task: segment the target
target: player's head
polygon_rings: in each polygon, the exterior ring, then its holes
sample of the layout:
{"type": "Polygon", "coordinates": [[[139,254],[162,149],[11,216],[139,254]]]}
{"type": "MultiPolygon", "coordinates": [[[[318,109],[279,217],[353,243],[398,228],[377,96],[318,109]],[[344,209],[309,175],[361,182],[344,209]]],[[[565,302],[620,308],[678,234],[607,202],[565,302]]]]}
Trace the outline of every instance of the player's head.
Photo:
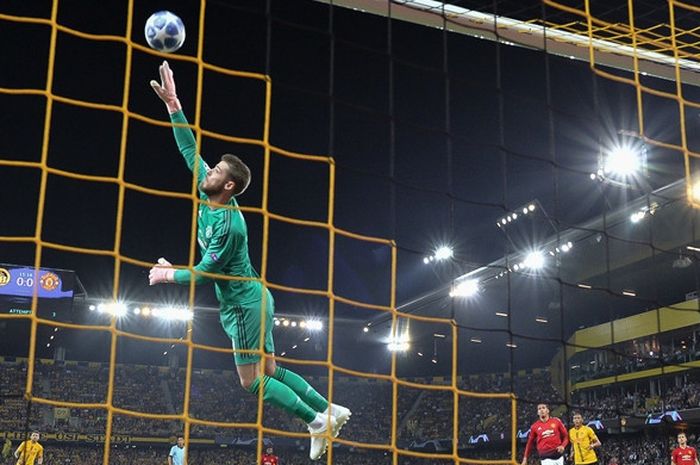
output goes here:
{"type": "Polygon", "coordinates": [[[577,411],[575,411],[572,416],[572,421],[573,419],[574,426],[579,427],[583,424],[583,418],[581,413],[577,411]]]}
{"type": "Polygon", "coordinates": [[[679,445],[685,447],[687,443],[687,438],[685,433],[684,432],[680,432],[679,434],[678,432],[677,438],[679,445]]]}
{"type": "Polygon", "coordinates": [[[200,184],[199,189],[209,196],[216,195],[222,193],[227,193],[231,196],[236,196],[244,192],[250,183],[251,175],[250,169],[237,156],[230,154],[224,154],[219,163],[207,171],[206,177],[200,184]]]}
{"type": "Polygon", "coordinates": [[[266,452],[268,455],[272,455],[273,453],[273,447],[269,446],[268,448],[267,446],[266,452]]]}
{"type": "Polygon", "coordinates": [[[177,439],[177,446],[181,448],[184,447],[184,437],[180,436],[177,439]]]}
{"type": "Polygon", "coordinates": [[[537,405],[537,410],[538,416],[542,419],[544,419],[548,417],[550,411],[547,404],[545,403],[541,403],[537,405]]]}
{"type": "Polygon", "coordinates": [[[30,436],[30,440],[34,442],[37,442],[40,438],[40,433],[37,431],[33,431],[30,436]]]}

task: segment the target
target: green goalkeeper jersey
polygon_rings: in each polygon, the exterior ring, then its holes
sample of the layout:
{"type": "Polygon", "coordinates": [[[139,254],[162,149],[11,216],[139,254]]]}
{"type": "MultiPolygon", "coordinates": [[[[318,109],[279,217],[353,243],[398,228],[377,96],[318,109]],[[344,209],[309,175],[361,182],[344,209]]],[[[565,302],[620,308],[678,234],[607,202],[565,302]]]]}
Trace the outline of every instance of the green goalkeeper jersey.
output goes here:
{"type": "MultiPolygon", "coordinates": [[[[234,197],[233,196],[226,207],[214,207],[206,203],[199,204],[197,238],[202,258],[200,262],[193,268],[198,271],[238,277],[255,278],[260,277],[251,264],[248,252],[248,244],[247,225],[234,197]]],[[[247,280],[214,279],[216,295],[221,304],[246,304],[261,300],[263,287],[259,281],[247,280]]],[[[174,127],[173,131],[178,148],[190,169],[194,172],[196,164],[198,186],[206,176],[208,165],[197,152],[196,140],[191,130],[186,127],[174,127]]],[[[192,277],[197,285],[213,279],[197,273],[193,274],[188,270],[177,270],[174,275],[175,283],[188,284],[192,277]]],[[[171,114],[171,122],[187,124],[187,120],[182,111],[171,114]]],[[[200,198],[204,201],[209,200],[205,193],[199,191],[200,198]]]]}

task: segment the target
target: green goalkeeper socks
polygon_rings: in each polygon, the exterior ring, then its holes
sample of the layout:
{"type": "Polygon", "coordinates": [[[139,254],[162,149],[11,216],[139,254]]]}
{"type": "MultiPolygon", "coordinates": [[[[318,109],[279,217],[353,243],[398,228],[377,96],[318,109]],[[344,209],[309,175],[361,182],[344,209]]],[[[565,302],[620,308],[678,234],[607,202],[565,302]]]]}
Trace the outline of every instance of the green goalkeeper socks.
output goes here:
{"type": "Polygon", "coordinates": [[[261,379],[263,384],[263,400],[268,402],[300,418],[306,423],[312,422],[316,416],[316,411],[304,402],[290,387],[275,379],[265,375],[256,379],[248,390],[252,393],[257,395],[259,390],[261,379]]]}
{"type": "Polygon", "coordinates": [[[318,412],[324,412],[328,407],[328,401],[321,395],[303,378],[294,372],[279,366],[278,365],[272,377],[292,389],[305,403],[318,412]]]}

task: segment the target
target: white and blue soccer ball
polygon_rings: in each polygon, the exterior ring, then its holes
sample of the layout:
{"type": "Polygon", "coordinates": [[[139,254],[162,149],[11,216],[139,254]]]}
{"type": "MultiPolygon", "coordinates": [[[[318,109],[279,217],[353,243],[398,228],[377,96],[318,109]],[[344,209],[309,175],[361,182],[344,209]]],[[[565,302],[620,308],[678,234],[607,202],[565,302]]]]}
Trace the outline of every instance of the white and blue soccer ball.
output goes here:
{"type": "Polygon", "coordinates": [[[176,51],[183,45],[185,38],[185,26],[181,19],[176,15],[169,11],[159,11],[151,15],[146,22],[145,29],[145,35],[148,45],[152,48],[161,52],[170,53],[176,51]]]}

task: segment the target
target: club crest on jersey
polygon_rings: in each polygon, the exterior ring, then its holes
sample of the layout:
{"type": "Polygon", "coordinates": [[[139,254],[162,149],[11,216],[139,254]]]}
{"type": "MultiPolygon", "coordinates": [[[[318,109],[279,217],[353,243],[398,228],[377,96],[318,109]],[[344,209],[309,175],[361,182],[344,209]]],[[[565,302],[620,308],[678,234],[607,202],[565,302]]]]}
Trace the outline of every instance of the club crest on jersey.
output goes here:
{"type": "Polygon", "coordinates": [[[218,261],[219,259],[218,255],[215,253],[211,253],[210,256],[211,257],[213,261],[218,261]]]}

